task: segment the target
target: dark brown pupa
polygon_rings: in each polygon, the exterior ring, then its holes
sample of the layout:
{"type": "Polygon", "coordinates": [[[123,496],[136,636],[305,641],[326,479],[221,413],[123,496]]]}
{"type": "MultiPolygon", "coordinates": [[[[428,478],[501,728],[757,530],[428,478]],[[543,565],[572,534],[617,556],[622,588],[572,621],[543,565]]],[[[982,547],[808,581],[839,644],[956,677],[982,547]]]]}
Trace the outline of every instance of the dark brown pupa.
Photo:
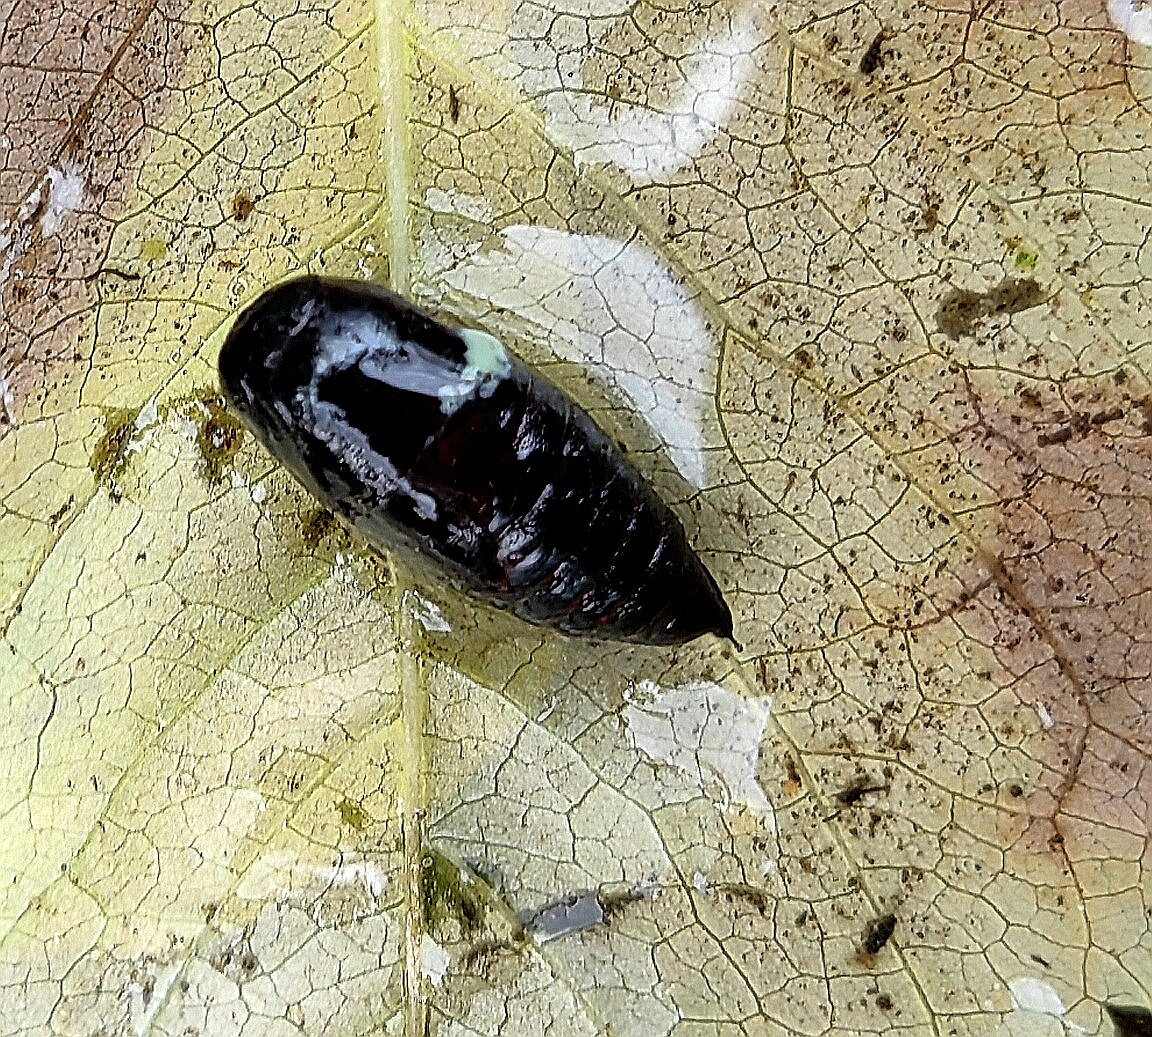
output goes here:
{"type": "Polygon", "coordinates": [[[579,405],[513,357],[487,333],[445,326],[383,287],[356,281],[303,276],[270,289],[240,314],[218,357],[220,378],[227,400],[263,444],[308,490],[382,548],[404,547],[433,560],[462,588],[529,621],[576,635],[657,645],[683,643],[709,632],[732,639],[732,616],[715,581],[692,550],[680,521],[579,405]]]}

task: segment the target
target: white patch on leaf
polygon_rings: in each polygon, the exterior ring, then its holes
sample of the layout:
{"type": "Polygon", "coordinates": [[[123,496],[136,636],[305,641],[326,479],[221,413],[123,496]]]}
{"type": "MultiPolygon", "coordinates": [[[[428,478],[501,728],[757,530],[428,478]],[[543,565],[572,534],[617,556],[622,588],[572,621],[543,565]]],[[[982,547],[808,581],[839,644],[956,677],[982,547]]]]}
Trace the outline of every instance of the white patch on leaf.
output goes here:
{"type": "Polygon", "coordinates": [[[704,789],[715,791],[724,810],[740,803],[757,814],[773,817],[773,808],[756,776],[759,754],[771,713],[771,699],[746,699],[712,682],[693,683],[666,691],[651,681],[641,681],[637,686],[638,695],[630,696],[623,712],[629,743],[654,761],[669,764],[704,789]]]}
{"type": "Polygon", "coordinates": [[[556,84],[542,99],[551,137],[572,149],[576,164],[611,164],[625,171],[638,183],[654,183],[695,160],[730,117],[740,96],[756,69],[755,54],[763,39],[749,6],[734,15],[727,29],[701,41],[696,52],[684,60],[682,81],[664,111],[619,100],[609,106],[592,91],[580,89],[581,83],[556,84]]]}
{"type": "Polygon", "coordinates": [[[1043,980],[1032,977],[1018,977],[1010,981],[1009,988],[1017,1011],[1049,1016],[1060,1020],[1066,1032],[1082,1034],[1087,1032],[1085,1028],[1066,1019],[1067,1009],[1059,995],[1052,985],[1043,980]]]}
{"type": "Polygon", "coordinates": [[[1108,0],[1108,13],[1113,25],[1124,33],[1132,42],[1145,46],[1152,46],[1152,5],[1146,0],[1108,0]]]}
{"type": "Polygon", "coordinates": [[[427,632],[450,632],[452,627],[444,617],[439,606],[416,592],[405,592],[405,596],[414,617],[427,632]]]}
{"type": "Polygon", "coordinates": [[[261,856],[252,864],[237,890],[237,895],[244,900],[313,900],[318,889],[362,889],[375,899],[383,895],[388,885],[388,876],[376,863],[360,860],[343,862],[333,865],[316,865],[289,853],[274,853],[261,856]]]}
{"type": "Polygon", "coordinates": [[[491,224],[493,216],[490,204],[483,198],[457,191],[447,191],[440,188],[432,187],[427,190],[424,197],[424,204],[431,211],[439,213],[461,215],[488,228],[491,224]]]}
{"type": "Polygon", "coordinates": [[[439,986],[442,982],[451,963],[451,955],[432,937],[426,933],[422,935],[420,951],[421,969],[422,975],[431,982],[433,986],[439,986]]]}
{"type": "Polygon", "coordinates": [[[44,237],[51,237],[58,233],[62,226],[64,219],[83,204],[86,187],[83,175],[75,170],[69,169],[59,170],[51,166],[47,172],[49,184],[49,193],[41,219],[41,231],[44,237]]]}
{"type": "Polygon", "coordinates": [[[326,868],[316,869],[316,877],[325,884],[336,888],[363,887],[373,898],[379,898],[387,887],[388,877],[378,865],[367,861],[357,861],[326,868]]]}
{"type": "Polygon", "coordinates": [[[460,291],[535,323],[549,334],[548,343],[564,359],[583,364],[627,399],[663,442],[679,472],[692,486],[703,488],[707,476],[705,426],[714,423],[714,387],[717,347],[695,296],[690,294],[656,255],[644,245],[599,235],[583,235],[542,227],[514,225],[502,230],[507,250],[478,253],[444,273],[445,280],[460,291]]]}
{"type": "Polygon", "coordinates": [[[0,407],[3,411],[3,415],[10,420],[14,418],[14,399],[10,384],[8,379],[4,373],[0,371],[0,407]]]}

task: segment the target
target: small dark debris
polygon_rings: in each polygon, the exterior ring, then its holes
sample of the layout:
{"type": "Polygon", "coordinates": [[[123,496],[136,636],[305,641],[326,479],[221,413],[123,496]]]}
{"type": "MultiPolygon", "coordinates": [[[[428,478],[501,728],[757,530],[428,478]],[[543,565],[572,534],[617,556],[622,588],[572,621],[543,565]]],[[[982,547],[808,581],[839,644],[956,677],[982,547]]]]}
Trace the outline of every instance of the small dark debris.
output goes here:
{"type": "Polygon", "coordinates": [[[454,85],[449,85],[448,90],[448,114],[453,124],[458,122],[460,114],[460,101],[458,93],[454,85]]]}
{"type": "Polygon", "coordinates": [[[1043,402],[1043,396],[1037,389],[1029,387],[1021,387],[1017,395],[1023,406],[1031,410],[1038,410],[1042,408],[1043,402]]]}
{"type": "Polygon", "coordinates": [[[885,914],[871,923],[865,935],[862,947],[864,953],[870,955],[876,955],[885,947],[893,934],[898,920],[894,914],[885,914]]]}
{"type": "Polygon", "coordinates": [[[890,1011],[895,1007],[893,999],[886,993],[880,993],[876,998],[876,1005],[883,1011],[890,1011]]]}
{"type": "Polygon", "coordinates": [[[1104,1005],[1105,1009],[1113,1024],[1117,1037],[1152,1037],[1152,1013],[1146,1008],[1136,1006],[1120,1005],[1104,1005]]]}
{"type": "Polygon", "coordinates": [[[598,894],[598,898],[603,914],[603,920],[606,925],[630,906],[646,899],[648,895],[644,890],[637,887],[625,887],[612,889],[601,889],[598,894]]]}
{"type": "Polygon", "coordinates": [[[48,524],[50,529],[55,530],[57,526],[74,504],[75,500],[74,496],[70,495],[67,501],[62,504],[48,519],[48,524]]]}
{"type": "Polygon", "coordinates": [[[140,274],[113,267],[104,267],[91,274],[86,276],[84,280],[89,281],[103,277],[114,277],[126,281],[138,281],[142,279],[140,274]]]}
{"type": "Polygon", "coordinates": [[[859,66],[860,72],[866,75],[871,75],[882,68],[884,60],[883,45],[887,35],[882,29],[872,41],[862,57],[859,66]]]}
{"type": "Polygon", "coordinates": [[[1024,788],[1018,783],[1013,783],[1008,786],[1007,790],[1009,795],[1014,798],[1021,798],[1024,794],[1024,788]]]}
{"type": "Polygon", "coordinates": [[[790,753],[785,753],[783,761],[786,775],[786,786],[785,791],[788,795],[792,795],[800,791],[802,784],[802,777],[795,759],[794,759],[790,753]]]}
{"type": "Polygon", "coordinates": [[[725,883],[717,887],[717,891],[730,903],[741,903],[751,908],[763,917],[769,917],[772,912],[774,903],[762,889],[747,883],[725,883]]]}
{"type": "Polygon", "coordinates": [[[249,937],[246,932],[238,943],[224,948],[209,958],[209,964],[216,971],[239,983],[252,978],[258,971],[260,967],[258,959],[248,944],[249,937]]]}
{"type": "Polygon", "coordinates": [[[949,339],[958,340],[963,337],[974,337],[978,326],[990,317],[1014,314],[1042,305],[1047,297],[1038,282],[1033,279],[1006,278],[998,285],[983,293],[954,288],[942,300],[936,315],[937,326],[949,339]]]}
{"type": "Polygon", "coordinates": [[[243,191],[239,191],[232,199],[230,207],[230,215],[236,220],[242,222],[248,218],[254,210],[255,207],[254,202],[250,195],[243,191]]]}
{"type": "Polygon", "coordinates": [[[1105,409],[1089,415],[1088,420],[1090,424],[1098,426],[1119,420],[1125,416],[1125,410],[1119,406],[1105,409]]]}
{"type": "Polygon", "coordinates": [[[836,794],[836,798],[842,805],[849,806],[856,804],[867,795],[874,793],[883,792],[889,790],[887,785],[873,783],[863,776],[858,776],[842,790],[836,794]]]}

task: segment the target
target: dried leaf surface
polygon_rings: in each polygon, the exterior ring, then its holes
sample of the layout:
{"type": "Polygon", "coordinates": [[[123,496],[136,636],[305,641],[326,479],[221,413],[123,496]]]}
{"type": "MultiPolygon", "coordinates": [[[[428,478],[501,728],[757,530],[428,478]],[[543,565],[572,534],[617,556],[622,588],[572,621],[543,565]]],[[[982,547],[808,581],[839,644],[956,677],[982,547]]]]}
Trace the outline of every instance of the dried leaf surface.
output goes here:
{"type": "Polygon", "coordinates": [[[1148,357],[1152,21],[1138,0],[926,4],[417,2],[410,6],[96,4],[52,22],[17,0],[3,15],[0,199],[0,596],[5,710],[0,733],[0,1033],[533,1035],[1036,1034],[1142,1032],[1152,1005],[1150,575],[1152,415],[1148,357]],[[430,306],[487,328],[570,390],[621,438],[687,524],[734,605],[743,658],[706,643],[676,653],[575,644],[492,614],[371,554],[336,526],[242,431],[215,398],[214,360],[232,313],[269,283],[301,268],[389,281],[430,306]]]}

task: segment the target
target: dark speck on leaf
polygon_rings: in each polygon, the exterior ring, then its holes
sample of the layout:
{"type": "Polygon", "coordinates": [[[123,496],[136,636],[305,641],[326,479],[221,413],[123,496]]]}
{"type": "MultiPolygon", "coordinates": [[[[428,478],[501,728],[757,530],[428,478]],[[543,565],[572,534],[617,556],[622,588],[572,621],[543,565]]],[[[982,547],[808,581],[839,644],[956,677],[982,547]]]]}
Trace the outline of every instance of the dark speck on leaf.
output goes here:
{"type": "Polygon", "coordinates": [[[874,955],[880,952],[886,945],[893,934],[898,920],[894,914],[886,914],[872,922],[865,935],[862,949],[865,954],[874,955]]]}
{"type": "Polygon", "coordinates": [[[242,222],[250,216],[254,209],[254,203],[252,199],[246,192],[240,191],[232,198],[230,209],[231,216],[238,221],[242,222]]]}
{"type": "Polygon", "coordinates": [[[887,791],[887,786],[873,783],[861,776],[853,781],[837,794],[836,798],[842,805],[849,806],[856,804],[867,795],[874,793],[887,791]]]}
{"type": "Polygon", "coordinates": [[[885,34],[882,30],[873,40],[862,57],[859,68],[862,74],[871,75],[882,67],[884,58],[883,51],[883,44],[885,40],[885,34]]]}

